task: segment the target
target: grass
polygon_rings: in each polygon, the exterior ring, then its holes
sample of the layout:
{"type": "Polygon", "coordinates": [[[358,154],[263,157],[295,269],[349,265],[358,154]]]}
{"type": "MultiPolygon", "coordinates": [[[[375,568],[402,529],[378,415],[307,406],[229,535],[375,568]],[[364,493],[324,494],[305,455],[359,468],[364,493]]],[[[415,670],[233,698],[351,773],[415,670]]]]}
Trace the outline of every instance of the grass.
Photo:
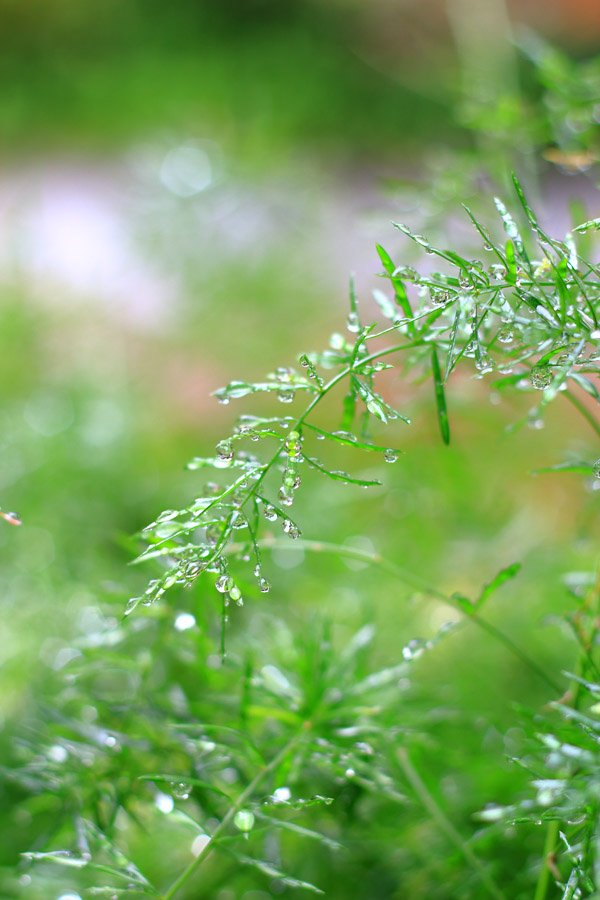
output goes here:
{"type": "MultiPolygon", "coordinates": [[[[5,745],[4,892],[34,898],[106,885],[112,892],[127,877],[140,895],[191,896],[257,890],[272,882],[344,898],[349,888],[387,898],[406,891],[442,897],[503,896],[545,896],[552,884],[543,865],[540,826],[549,807],[529,805],[531,774],[553,764],[570,784],[573,803],[586,788],[588,749],[581,747],[584,770],[565,769],[560,747],[578,746],[577,725],[561,725],[545,706],[566,688],[562,670],[593,673],[576,648],[565,614],[574,605],[560,584],[564,572],[590,569],[597,535],[594,494],[586,492],[580,473],[530,472],[563,459],[566,420],[572,433],[572,452],[587,459],[594,435],[584,417],[547,384],[544,393],[499,391],[504,402],[491,405],[475,364],[485,353],[535,375],[540,353],[498,344],[499,315],[492,306],[477,322],[480,357],[464,356],[472,335],[454,328],[455,310],[437,305],[383,328],[383,337],[407,347],[417,384],[397,397],[403,414],[418,421],[417,427],[395,421],[390,440],[379,423],[362,441],[381,449],[363,452],[342,436],[314,444],[321,471],[304,462],[294,515],[304,534],[295,542],[267,520],[260,536],[261,574],[271,587],[263,594],[243,554],[243,532],[229,531],[229,511],[207,546],[224,555],[217,572],[191,577],[191,590],[172,585],[160,600],[122,621],[126,595],[144,582],[143,572],[125,566],[133,545],[126,537],[161,496],[185,508],[185,496],[197,496],[205,477],[200,470],[177,474],[177,467],[196,450],[210,454],[221,428],[201,437],[174,416],[172,399],[117,365],[112,379],[75,355],[69,369],[59,367],[39,404],[40,382],[51,357],[44,341],[56,313],[34,318],[21,302],[8,313],[3,366],[22,377],[10,439],[36,462],[12,489],[22,498],[23,531],[4,528],[5,576],[13,601],[9,623],[16,642],[3,674],[14,698],[35,697],[24,717],[19,702],[5,706],[5,745]],[[526,413],[534,397],[543,401],[546,427],[503,432],[526,413]],[[213,581],[233,576],[246,603],[226,607],[213,581]],[[442,365],[433,368],[435,388],[419,374],[431,365],[427,330],[433,328],[442,365]],[[556,741],[557,763],[540,757],[535,732],[556,741]],[[89,436],[106,435],[106,403],[123,427],[98,445],[89,436]],[[189,847],[200,830],[213,838],[193,860],[189,847]],[[393,465],[382,463],[387,441],[404,451],[393,465]],[[504,585],[495,574],[518,560],[524,565],[504,585]],[[79,866],[57,866],[62,848],[72,847],[79,866]],[[373,497],[351,480],[384,479],[373,497]],[[481,609],[472,605],[485,584],[498,588],[481,609]],[[451,443],[444,447],[437,421],[447,411],[451,443]],[[89,409],[104,409],[100,428],[90,432],[89,409]],[[22,847],[31,848],[16,877],[11,866],[22,847]],[[16,349],[26,348],[33,365],[18,367],[16,349]],[[494,824],[487,823],[489,803],[500,805],[494,824]],[[443,373],[456,362],[458,369],[444,387],[443,373]],[[293,805],[271,798],[282,787],[293,805]],[[301,836],[315,849],[307,856],[301,836]]],[[[329,433],[349,383],[376,419],[391,414],[369,373],[368,364],[399,356],[378,339],[372,352],[363,349],[371,334],[352,318],[347,338],[263,385],[268,396],[247,381],[248,400],[273,410],[273,395],[306,383],[304,405],[275,403],[275,416],[293,414],[295,427],[271,438],[271,472],[245,489],[265,491],[284,517],[277,494],[279,447],[287,453],[285,480],[308,444],[310,422],[329,433]]],[[[561,296],[544,282],[548,270],[511,282],[509,253],[507,273],[520,331],[544,347],[557,326],[521,300],[536,293],[541,307],[561,296]]],[[[151,550],[170,544],[167,569],[151,561],[161,591],[179,564],[171,514],[145,532],[151,550]]],[[[474,296],[447,268],[444,274],[423,276],[427,290],[447,291],[446,303],[469,312],[474,296]]],[[[239,452],[245,437],[234,430],[221,450],[216,476],[229,476],[230,447],[244,467],[253,461],[239,452]]],[[[554,378],[589,378],[586,360],[551,356],[554,378]]],[[[585,884],[589,869],[571,867],[569,850],[560,857],[561,871],[585,884]]],[[[167,355],[191,342],[185,331],[161,343],[167,355]]],[[[382,371],[384,396],[392,398],[398,381],[382,371]]],[[[458,257],[451,262],[469,279],[482,278],[458,257]]],[[[195,527],[193,553],[201,553],[208,534],[195,527]]],[[[405,284],[410,303],[426,302],[415,287],[405,284]]],[[[553,277],[577,280],[556,262],[553,277]]],[[[146,338],[156,366],[156,338],[146,338]]],[[[554,240],[550,253],[560,255],[564,245],[554,240]]],[[[216,509],[230,509],[226,493],[216,509]]],[[[583,610],[577,627],[589,628],[583,610]]]]}

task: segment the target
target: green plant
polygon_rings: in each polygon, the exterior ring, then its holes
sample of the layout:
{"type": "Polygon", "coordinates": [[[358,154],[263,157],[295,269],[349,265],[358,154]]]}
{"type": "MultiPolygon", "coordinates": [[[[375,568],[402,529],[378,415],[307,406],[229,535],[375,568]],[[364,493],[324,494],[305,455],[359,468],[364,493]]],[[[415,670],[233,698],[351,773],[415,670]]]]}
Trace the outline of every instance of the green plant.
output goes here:
{"type": "MultiPolygon", "coordinates": [[[[443,589],[367,548],[302,538],[300,518],[291,512],[306,476],[368,488],[382,483],[370,473],[342,471],[328,460],[342,453],[396,464],[402,452],[373,437],[382,425],[393,425],[396,445],[410,417],[394,408],[392,375],[428,382],[442,443],[451,443],[453,387],[466,369],[501,393],[534,402],[518,423],[539,426],[551,402],[567,399],[597,442],[599,273],[587,246],[600,221],[582,223],[560,242],[543,231],[517,180],[518,217],[496,200],[506,237],[500,240],[467,210],[490,262],[475,260],[437,247],[400,224],[399,229],[441,267],[421,274],[395,263],[383,247],[377,247],[388,289],[373,296],[385,324],[365,324],[352,284],[346,335],[334,334],[326,350],[300,355],[298,368],[280,368],[262,382],[232,382],[216,393],[220,402],[276,397],[286,411],[243,414],[212,456],[194,458],[187,468],[225,475],[225,484],[209,481],[189,506],[164,512],[141,533],[146,546],[135,562],[155,565],[156,576],[141,595],[129,601],[121,624],[108,620],[78,642],[54,713],[37,714],[5,774],[13,790],[24,797],[45,825],[25,861],[34,862],[32,896],[47,896],[56,862],[74,874],[69,886],[106,896],[214,897],[230,886],[240,891],[254,884],[244,872],[257,871],[264,884],[340,895],[334,865],[370,872],[365,828],[391,846],[399,824],[420,809],[439,840],[461,859],[435,896],[548,896],[553,881],[565,897],[588,896],[597,889],[598,734],[597,579],[592,573],[569,577],[577,609],[566,617],[578,651],[554,672],[487,615],[491,596],[520,572],[518,562],[503,567],[475,596],[443,589]],[[407,700],[416,683],[414,664],[465,624],[499,643],[538,683],[549,706],[517,713],[527,735],[518,752],[522,772],[533,775],[534,796],[515,774],[512,801],[481,809],[482,833],[447,813],[438,788],[417,761],[427,758],[428,732],[437,711],[407,700]],[[250,614],[243,633],[235,628],[240,606],[270,592],[267,553],[300,545],[307,553],[327,554],[378,567],[418,596],[446,605],[450,621],[427,638],[412,638],[390,664],[380,666],[367,661],[375,632],[370,622],[351,635],[331,616],[308,623],[291,615],[250,614]],[[525,857],[520,873],[501,860],[507,828],[547,822],[547,836],[535,866],[525,857]],[[150,876],[135,862],[136,846],[144,833],[157,854],[150,876]],[[169,607],[168,597],[184,598],[189,587],[194,612],[169,607]],[[308,398],[301,412],[286,414],[299,396],[308,398]],[[306,854],[301,841],[314,842],[315,852],[306,854]],[[485,851],[492,840],[497,858],[485,851]]],[[[558,460],[543,472],[578,471],[597,484],[599,461],[592,455],[558,460]]],[[[390,857],[378,870],[378,896],[396,896],[402,864],[390,857]]]]}

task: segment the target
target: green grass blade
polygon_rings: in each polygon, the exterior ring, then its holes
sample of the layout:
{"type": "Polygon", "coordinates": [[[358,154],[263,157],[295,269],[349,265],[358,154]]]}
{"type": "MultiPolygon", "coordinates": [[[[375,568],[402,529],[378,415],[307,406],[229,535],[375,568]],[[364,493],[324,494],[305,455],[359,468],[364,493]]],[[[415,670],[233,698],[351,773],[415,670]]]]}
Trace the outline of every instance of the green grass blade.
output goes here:
{"type": "Polygon", "coordinates": [[[440,431],[444,444],[449,445],[450,441],[450,431],[443,379],[436,347],[432,347],[431,360],[438,419],[440,431]]]}

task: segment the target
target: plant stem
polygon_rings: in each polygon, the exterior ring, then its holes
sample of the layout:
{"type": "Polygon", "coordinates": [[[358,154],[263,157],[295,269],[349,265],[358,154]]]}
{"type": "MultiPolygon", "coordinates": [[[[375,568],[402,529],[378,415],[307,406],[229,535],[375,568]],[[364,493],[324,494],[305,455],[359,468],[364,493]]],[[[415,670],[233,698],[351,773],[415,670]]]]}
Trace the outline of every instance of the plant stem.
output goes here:
{"type": "Polygon", "coordinates": [[[252,796],[259,785],[269,774],[275,770],[287,756],[295,745],[302,739],[311,726],[309,722],[304,722],[301,728],[281,749],[264,768],[259,771],[252,780],[240,794],[211,836],[210,840],[188,866],[175,880],[162,896],[162,900],[171,900],[190,879],[201,865],[211,853],[220,836],[225,832],[237,813],[252,796]]]}
{"type": "Polygon", "coordinates": [[[551,873],[548,864],[548,860],[554,852],[557,841],[560,823],[557,821],[550,821],[548,825],[542,856],[542,863],[533,900],[546,900],[548,890],[550,883],[550,879],[551,873]]]}
{"type": "MultiPolygon", "coordinates": [[[[438,589],[429,585],[419,577],[377,554],[346,546],[328,542],[302,540],[300,545],[309,552],[328,553],[355,559],[373,564],[388,572],[406,584],[450,606],[464,616],[465,622],[471,621],[499,641],[517,658],[559,695],[565,690],[556,682],[524,651],[507,635],[494,625],[481,618],[476,612],[467,612],[449,596],[438,589]]],[[[289,542],[266,539],[258,542],[259,546],[267,548],[290,549],[289,542]]],[[[235,551],[235,544],[231,549],[235,551]]]]}
{"type": "Polygon", "coordinates": [[[578,397],[573,394],[569,390],[562,392],[567,400],[568,399],[572,404],[586,420],[599,438],[600,436],[600,425],[591,413],[578,397]]]}
{"type": "Polygon", "coordinates": [[[406,778],[425,809],[441,830],[460,851],[487,890],[490,895],[500,900],[504,900],[505,896],[495,883],[477,856],[438,804],[428,789],[412,762],[406,749],[402,746],[397,753],[397,758],[406,778]]]}

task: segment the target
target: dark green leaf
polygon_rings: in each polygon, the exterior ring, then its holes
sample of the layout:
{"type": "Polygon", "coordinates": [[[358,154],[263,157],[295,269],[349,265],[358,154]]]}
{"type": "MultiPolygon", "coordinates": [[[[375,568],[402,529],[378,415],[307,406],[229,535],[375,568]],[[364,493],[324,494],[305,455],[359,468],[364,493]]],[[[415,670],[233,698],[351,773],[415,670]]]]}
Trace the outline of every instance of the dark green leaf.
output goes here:
{"type": "Polygon", "coordinates": [[[442,378],[437,349],[434,345],[431,350],[431,361],[438,418],[438,422],[443,442],[447,445],[450,443],[450,431],[445,394],[444,383],[442,378]]]}

